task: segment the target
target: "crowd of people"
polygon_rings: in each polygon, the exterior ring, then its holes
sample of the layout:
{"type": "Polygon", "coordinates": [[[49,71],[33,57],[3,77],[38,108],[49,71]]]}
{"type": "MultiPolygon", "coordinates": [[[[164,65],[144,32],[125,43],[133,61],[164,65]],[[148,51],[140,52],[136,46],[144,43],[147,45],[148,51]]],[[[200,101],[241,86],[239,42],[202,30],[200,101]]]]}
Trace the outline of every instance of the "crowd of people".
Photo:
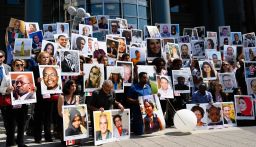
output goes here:
{"type": "MultiPolygon", "coordinates": [[[[73,72],[77,68],[75,64],[70,64],[73,60],[70,52],[66,51],[61,56],[58,51],[64,49],[70,49],[69,34],[64,35],[60,34],[52,43],[42,46],[42,40],[35,36],[30,34],[39,31],[36,25],[29,25],[29,32],[21,27],[22,20],[14,19],[7,29],[6,38],[6,50],[3,46],[0,51],[0,94],[1,110],[6,131],[6,146],[11,146],[16,144],[20,147],[24,147],[24,133],[26,129],[33,136],[36,143],[40,144],[42,140],[42,128],[44,132],[45,142],[52,142],[53,136],[61,140],[64,146],[63,133],[63,116],[62,107],[68,105],[87,104],[90,119],[93,127],[93,111],[99,111],[104,112],[105,110],[118,109],[122,111],[126,108],[130,109],[131,121],[131,132],[137,135],[162,130],[163,126],[157,115],[152,112],[154,105],[149,101],[144,101],[146,116],[142,117],[139,97],[160,93],[159,96],[167,127],[173,126],[173,118],[175,111],[186,108],[186,104],[193,103],[234,102],[234,95],[251,95],[255,99],[256,87],[255,81],[256,77],[253,72],[250,77],[246,77],[246,69],[253,68],[244,64],[248,62],[253,62],[255,58],[249,57],[253,60],[246,60],[246,50],[250,48],[250,57],[255,44],[255,33],[245,39],[248,46],[244,45],[240,34],[231,32],[230,26],[222,26],[219,33],[219,39],[225,41],[217,43],[217,32],[205,32],[204,27],[191,28],[192,33],[179,37],[179,25],[164,24],[159,27],[158,34],[152,35],[152,29],[145,27],[144,34],[149,34],[149,38],[143,38],[140,30],[135,29],[129,30],[127,26],[120,30],[119,20],[113,21],[108,24],[99,24],[100,29],[111,29],[109,35],[114,35],[118,39],[110,38],[102,48],[103,41],[99,41],[87,33],[80,34],[89,38],[86,39],[77,37],[74,50],[88,50],[87,55],[81,52],[79,63],[80,71],[78,76],[58,75],[57,70],[51,66],[59,66],[63,72],[73,72]],[[19,72],[32,71],[34,75],[35,87],[32,91],[36,93],[36,103],[31,104],[11,105],[11,93],[16,93],[15,89],[11,83],[9,75],[10,71],[19,72]],[[31,37],[34,49],[43,48],[38,52],[34,52],[30,59],[18,59],[13,56],[13,52],[16,48],[14,39],[31,37]],[[108,67],[117,65],[124,67],[124,72],[113,70],[107,77],[108,67]],[[154,90],[157,86],[153,85],[154,78],[150,73],[153,72],[153,76],[160,75],[158,89],[154,90]],[[155,71],[140,71],[140,66],[153,66],[155,71]],[[28,114],[32,116],[34,124],[25,128],[28,118],[28,114]],[[42,94],[41,83],[43,81],[50,92],[42,94]],[[191,75],[184,75],[174,71],[181,71],[187,68],[191,75]],[[43,70],[43,79],[38,68],[43,65],[49,66],[43,70]],[[206,58],[208,50],[214,50],[215,54],[206,58]],[[123,29],[132,34],[122,36],[123,29]],[[89,69],[82,65],[96,64],[89,69]],[[15,139],[15,126],[18,127],[17,139],[15,139]],[[123,62],[131,63],[132,67],[121,63],[123,62]],[[61,86],[56,82],[61,77],[61,86]],[[97,64],[104,66],[103,72],[97,64]],[[230,40],[232,33],[235,40],[230,40]],[[222,54],[217,60],[217,53],[222,54]],[[244,51],[238,50],[239,45],[244,51]],[[89,77],[84,80],[86,73],[89,77]],[[116,93],[119,89],[122,93],[116,93]],[[62,89],[60,93],[55,92],[62,89]],[[190,39],[180,39],[186,37],[190,39]]],[[[73,109],[70,113],[70,121],[80,122],[81,115],[73,109]],[[76,118],[75,112],[80,115],[76,118]]],[[[16,82],[19,92],[23,92],[29,86],[28,82],[16,82]]],[[[205,111],[195,106],[192,109],[198,117],[202,117],[205,111]]],[[[96,132],[97,139],[106,138],[112,133],[106,130],[104,135],[100,132],[96,132]]],[[[121,117],[117,115],[113,118],[117,132],[120,127],[117,121],[122,121],[121,117]]],[[[43,35],[53,37],[52,25],[48,25],[48,30],[43,35]]],[[[65,32],[66,26],[60,24],[59,31],[65,32]]],[[[106,117],[103,113],[100,117],[100,121],[106,121],[106,117]]],[[[74,133],[71,126],[70,130],[66,130],[66,134],[74,133]]],[[[101,23],[107,23],[106,18],[101,17],[101,23]]],[[[127,129],[119,134],[127,134],[127,129]]],[[[197,125],[205,125],[202,121],[197,125]]],[[[210,109],[215,109],[213,105],[210,109]]]]}

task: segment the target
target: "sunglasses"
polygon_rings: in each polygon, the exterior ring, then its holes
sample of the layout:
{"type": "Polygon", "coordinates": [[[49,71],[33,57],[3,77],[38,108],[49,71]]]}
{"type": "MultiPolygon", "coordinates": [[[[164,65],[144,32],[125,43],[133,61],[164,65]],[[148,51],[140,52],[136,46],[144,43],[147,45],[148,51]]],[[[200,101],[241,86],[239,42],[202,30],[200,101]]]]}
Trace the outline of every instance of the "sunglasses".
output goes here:
{"type": "Polygon", "coordinates": [[[0,55],[0,58],[5,57],[2,55],[0,55]]]}
{"type": "Polygon", "coordinates": [[[24,64],[16,64],[15,67],[24,67],[24,64]]]}

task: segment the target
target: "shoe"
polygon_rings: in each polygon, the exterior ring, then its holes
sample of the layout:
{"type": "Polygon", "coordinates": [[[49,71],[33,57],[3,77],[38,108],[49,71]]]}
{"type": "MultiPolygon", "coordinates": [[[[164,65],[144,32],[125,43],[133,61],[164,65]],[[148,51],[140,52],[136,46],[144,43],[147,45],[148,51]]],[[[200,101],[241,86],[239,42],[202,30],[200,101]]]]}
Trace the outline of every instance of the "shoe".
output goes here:
{"type": "Polygon", "coordinates": [[[35,143],[40,144],[41,144],[41,140],[35,140],[35,143]]]}

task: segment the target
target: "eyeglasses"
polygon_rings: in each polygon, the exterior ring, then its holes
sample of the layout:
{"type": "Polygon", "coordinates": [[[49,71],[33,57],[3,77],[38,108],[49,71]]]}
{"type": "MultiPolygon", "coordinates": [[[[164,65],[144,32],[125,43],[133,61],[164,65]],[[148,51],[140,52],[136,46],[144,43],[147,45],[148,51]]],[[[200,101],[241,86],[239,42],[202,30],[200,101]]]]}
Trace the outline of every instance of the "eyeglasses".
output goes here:
{"type": "Polygon", "coordinates": [[[29,84],[31,83],[26,83],[20,80],[15,81],[15,84],[18,85],[19,85],[20,82],[21,86],[26,85],[24,84],[29,84]]]}
{"type": "Polygon", "coordinates": [[[2,55],[0,55],[0,58],[5,57],[2,55]]]}
{"type": "Polygon", "coordinates": [[[25,65],[23,64],[16,64],[15,67],[23,67],[25,65]]]}
{"type": "Polygon", "coordinates": [[[58,75],[51,73],[53,74],[43,74],[43,78],[53,78],[57,76],[58,75]]]}

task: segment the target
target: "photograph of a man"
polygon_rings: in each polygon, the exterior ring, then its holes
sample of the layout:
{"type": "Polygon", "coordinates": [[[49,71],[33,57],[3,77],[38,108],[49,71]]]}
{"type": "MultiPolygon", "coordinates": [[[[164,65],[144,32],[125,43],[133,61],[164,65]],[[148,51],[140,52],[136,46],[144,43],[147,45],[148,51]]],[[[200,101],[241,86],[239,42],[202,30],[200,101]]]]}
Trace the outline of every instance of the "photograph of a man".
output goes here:
{"type": "MultiPolygon", "coordinates": [[[[111,113],[109,112],[103,112],[105,113],[98,112],[101,113],[98,117],[98,122],[96,121],[95,125],[98,125],[98,129],[96,128],[95,127],[96,133],[96,141],[111,139],[112,137],[112,131],[108,128],[112,125],[111,123],[111,119],[108,119],[111,117],[111,113]]],[[[95,120],[95,117],[94,118],[95,120]]]]}
{"type": "Polygon", "coordinates": [[[63,74],[66,75],[79,75],[80,73],[80,64],[79,51],[75,50],[61,50],[61,71],[63,76],[63,74]]]}
{"type": "Polygon", "coordinates": [[[33,78],[33,73],[31,72],[11,72],[10,74],[12,83],[14,90],[13,90],[11,95],[12,97],[12,105],[23,104],[29,103],[33,103],[36,102],[36,97],[34,92],[35,88],[33,78]]]}
{"type": "Polygon", "coordinates": [[[222,103],[223,116],[224,120],[224,124],[232,125],[236,123],[235,116],[234,105],[231,101],[231,103],[222,103]]]}
{"type": "Polygon", "coordinates": [[[236,79],[234,74],[232,73],[227,73],[229,74],[225,73],[225,74],[220,73],[219,75],[221,83],[223,86],[223,91],[228,93],[232,93],[235,87],[236,89],[237,85],[235,79],[236,79]]]}
{"type": "Polygon", "coordinates": [[[41,84],[42,94],[47,94],[58,93],[62,93],[61,81],[60,76],[60,70],[59,66],[55,66],[51,65],[52,66],[46,65],[39,65],[39,68],[41,76],[42,81],[41,84]]]}

